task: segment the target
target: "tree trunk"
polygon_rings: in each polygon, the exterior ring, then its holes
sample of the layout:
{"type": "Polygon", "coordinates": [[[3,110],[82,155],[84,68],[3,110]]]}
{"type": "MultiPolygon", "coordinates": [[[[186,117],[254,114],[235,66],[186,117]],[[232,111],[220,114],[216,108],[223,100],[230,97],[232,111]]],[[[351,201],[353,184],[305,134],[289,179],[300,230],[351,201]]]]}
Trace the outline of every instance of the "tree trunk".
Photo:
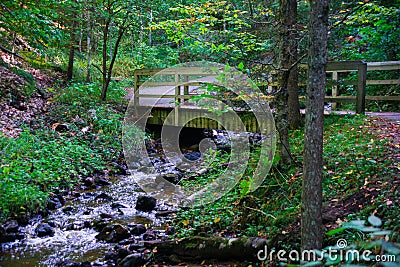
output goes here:
{"type": "Polygon", "coordinates": [[[143,40],[143,30],[144,32],[143,21],[142,16],[140,16],[140,23],[139,32],[139,36],[140,44],[142,44],[143,40]]]}
{"type": "Polygon", "coordinates": [[[288,85],[290,66],[290,20],[288,17],[290,10],[290,0],[280,0],[280,9],[279,48],[279,62],[278,83],[277,90],[275,93],[275,105],[276,110],[275,114],[276,126],[279,135],[278,144],[278,150],[282,165],[286,165],[291,163],[289,140],[288,131],[289,127],[288,114],[288,85]]]}
{"type": "Polygon", "coordinates": [[[301,118],[299,101],[298,84],[298,66],[293,66],[293,67],[290,71],[288,83],[288,113],[289,123],[290,129],[298,129],[301,125],[301,118]]]}
{"type": "Polygon", "coordinates": [[[16,33],[14,31],[13,35],[12,48],[11,52],[12,50],[11,58],[11,62],[14,63],[15,61],[14,55],[15,55],[16,38],[16,33]]]}
{"type": "Polygon", "coordinates": [[[291,163],[290,147],[289,142],[289,137],[288,108],[288,82],[289,72],[284,70],[280,70],[278,76],[278,82],[277,91],[275,94],[274,105],[276,109],[275,116],[275,123],[278,133],[279,138],[278,141],[278,149],[280,160],[280,165],[287,165],[291,163]]]}
{"type": "Polygon", "coordinates": [[[253,237],[228,238],[218,237],[201,237],[195,236],[178,240],[162,241],[145,241],[144,246],[150,248],[157,247],[157,255],[168,255],[170,260],[178,262],[191,261],[197,261],[201,262],[205,259],[214,259],[219,261],[230,260],[251,260],[255,261],[260,259],[257,258],[269,257],[268,245],[269,241],[263,238],[253,237]]]}
{"type": "Polygon", "coordinates": [[[103,31],[102,71],[102,75],[103,85],[101,95],[101,100],[104,101],[106,100],[108,88],[112,77],[112,72],[118,51],[119,46],[123,36],[130,25],[126,23],[131,16],[131,12],[128,10],[121,9],[115,14],[115,6],[112,6],[117,2],[109,2],[106,8],[108,16],[104,18],[103,31]],[[118,28],[118,32],[114,47],[112,42],[111,33],[113,29],[112,27],[118,28]],[[111,64],[107,65],[107,51],[108,41],[110,46],[109,52],[110,54],[110,63],[111,64]],[[123,13],[123,21],[118,23],[121,20],[116,20],[117,13],[123,13]]]}
{"type": "Polygon", "coordinates": [[[306,118],[304,144],[304,160],[302,192],[302,205],[301,228],[302,250],[321,249],[323,236],[322,213],[322,174],[323,164],[322,160],[323,142],[323,122],[324,96],[326,81],[326,75],[325,70],[327,59],[327,29],[329,5],[329,0],[312,0],[310,13],[309,28],[308,77],[306,111],[306,118]]]}
{"type": "MultiPolygon", "coordinates": [[[[78,27],[80,28],[79,30],[78,49],[79,53],[82,53],[82,49],[83,35],[83,31],[82,26],[78,27]]],[[[82,18],[81,18],[82,20],[84,19],[82,18]]],[[[83,18],[83,13],[82,16],[83,18]]]]}
{"type": "Polygon", "coordinates": [[[109,59],[111,60],[113,53],[112,34],[113,34],[112,29],[113,29],[112,27],[112,23],[110,23],[109,28],[109,39],[108,37],[109,41],[109,59]]]}
{"type": "Polygon", "coordinates": [[[288,7],[285,11],[287,12],[286,17],[286,22],[289,29],[289,51],[290,55],[289,60],[290,69],[288,85],[288,111],[289,125],[291,129],[298,129],[301,124],[301,120],[298,89],[298,68],[297,64],[298,56],[298,41],[297,37],[298,35],[296,26],[297,24],[297,0],[288,0],[288,7]]]}
{"type": "MultiPolygon", "coordinates": [[[[149,39],[149,46],[152,46],[152,31],[150,26],[148,37],[149,39]]],[[[150,20],[149,24],[151,25],[153,21],[153,11],[154,10],[150,9],[150,20]]]]}
{"type": "Polygon", "coordinates": [[[91,42],[92,26],[90,13],[89,2],[90,1],[86,1],[87,7],[87,67],[86,82],[90,82],[91,63],[91,42]]]}
{"type": "MultiPolygon", "coordinates": [[[[111,61],[109,66],[102,69],[106,72],[103,75],[103,87],[101,96],[101,100],[105,102],[107,94],[109,84],[110,84],[111,79],[112,75],[112,72],[116,58],[118,51],[119,46],[126,29],[126,24],[125,26],[122,22],[118,31],[118,36],[114,47],[112,56],[111,61]]],[[[104,51],[103,54],[104,56],[104,51]]],[[[104,63],[104,58],[103,61],[104,63]]]]}
{"type": "Polygon", "coordinates": [[[103,41],[102,60],[102,74],[103,86],[101,96],[101,100],[105,101],[106,99],[106,95],[108,87],[107,76],[107,53],[108,37],[109,31],[110,21],[108,18],[107,21],[105,23],[103,30],[103,41]]]}
{"type": "Polygon", "coordinates": [[[0,45],[0,50],[4,52],[5,53],[12,55],[22,60],[24,60],[24,58],[20,55],[11,51],[4,47],[0,45]]]}
{"type": "Polygon", "coordinates": [[[68,64],[67,71],[67,81],[71,81],[73,77],[73,72],[74,60],[75,52],[76,32],[75,34],[76,28],[76,12],[74,11],[72,15],[72,25],[70,35],[70,47],[68,64]]]}

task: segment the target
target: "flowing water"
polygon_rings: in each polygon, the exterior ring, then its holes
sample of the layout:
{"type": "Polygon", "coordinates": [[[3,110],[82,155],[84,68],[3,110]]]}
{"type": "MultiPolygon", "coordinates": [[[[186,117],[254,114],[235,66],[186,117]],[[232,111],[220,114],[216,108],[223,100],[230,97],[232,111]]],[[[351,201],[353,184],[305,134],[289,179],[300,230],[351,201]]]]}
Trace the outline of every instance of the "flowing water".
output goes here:
{"type": "MultiPolygon", "coordinates": [[[[153,239],[167,239],[165,232],[166,225],[172,218],[175,207],[158,201],[156,209],[150,212],[142,212],[135,209],[138,196],[145,195],[134,181],[134,176],[124,175],[111,178],[112,183],[97,190],[87,190],[74,193],[63,206],[53,211],[45,218],[38,216],[32,219],[28,225],[20,228],[26,237],[22,240],[3,244],[0,251],[0,266],[8,267],[31,266],[66,266],[70,263],[78,262],[80,263],[87,262],[88,266],[110,266],[105,256],[110,253],[115,253],[115,247],[118,242],[108,243],[99,240],[95,237],[105,225],[114,225],[119,224],[129,230],[136,225],[140,224],[153,233],[153,239]],[[37,237],[37,227],[47,222],[55,231],[52,237],[37,237]]],[[[159,150],[152,148],[148,151],[152,163],[160,175],[168,175],[174,179],[183,175],[174,165],[167,161],[163,160],[164,156],[159,150]]],[[[133,251],[141,252],[145,250],[142,242],[144,237],[143,232],[142,235],[132,235],[123,246],[134,245],[133,251]]],[[[213,139],[217,145],[225,147],[227,142],[225,137],[219,133],[213,139]]],[[[191,151],[184,154],[186,158],[194,160],[201,156],[199,152],[191,151]]],[[[194,139],[192,133],[188,146],[198,142],[194,139]]],[[[133,171],[133,175],[141,178],[140,172],[133,171]]]]}
{"type": "MultiPolygon", "coordinates": [[[[0,252],[0,266],[10,267],[29,266],[54,266],[67,260],[75,262],[97,262],[101,267],[104,255],[113,250],[115,244],[97,240],[95,236],[99,233],[92,227],[97,222],[105,221],[110,224],[118,223],[125,226],[141,224],[154,229],[162,228],[164,221],[156,216],[157,211],[147,212],[136,211],[135,206],[137,197],[143,194],[129,175],[115,178],[113,183],[98,190],[87,191],[81,192],[79,197],[69,201],[62,207],[52,212],[45,220],[54,226],[55,232],[54,236],[41,238],[36,236],[35,232],[37,227],[43,221],[41,217],[34,218],[25,228],[26,238],[21,241],[3,244],[3,252],[0,252]]],[[[171,208],[158,202],[157,210],[165,210],[171,208]]]]}

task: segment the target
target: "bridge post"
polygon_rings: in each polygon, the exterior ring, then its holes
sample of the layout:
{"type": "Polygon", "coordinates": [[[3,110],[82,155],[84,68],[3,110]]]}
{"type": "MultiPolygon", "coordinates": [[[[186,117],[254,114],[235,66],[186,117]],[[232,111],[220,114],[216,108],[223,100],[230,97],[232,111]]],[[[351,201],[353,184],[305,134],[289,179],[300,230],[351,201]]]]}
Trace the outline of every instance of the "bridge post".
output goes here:
{"type": "Polygon", "coordinates": [[[134,107],[137,107],[139,103],[139,96],[138,98],[139,90],[139,76],[135,71],[134,76],[134,107]]]}
{"type": "MultiPolygon", "coordinates": [[[[188,85],[184,85],[184,90],[183,95],[188,95],[189,93],[189,87],[188,85]]],[[[188,75],[184,75],[183,78],[183,80],[186,84],[188,81],[188,75]]]]}
{"type": "Polygon", "coordinates": [[[366,90],[367,70],[367,65],[368,64],[363,61],[360,61],[359,65],[358,63],[358,78],[357,85],[356,106],[356,113],[359,114],[365,114],[365,102],[366,90]]]}
{"type": "Polygon", "coordinates": [[[176,107],[180,104],[180,100],[178,96],[180,95],[180,90],[179,81],[180,77],[178,73],[176,73],[175,76],[175,87],[174,108],[174,115],[175,119],[174,122],[174,126],[178,126],[179,124],[179,117],[178,107],[176,107]]]}
{"type": "MultiPolygon", "coordinates": [[[[332,74],[332,79],[333,83],[332,88],[332,97],[337,97],[338,95],[339,90],[338,85],[338,73],[337,71],[333,71],[332,74]]],[[[332,105],[332,110],[336,110],[338,102],[333,102],[332,105]]]]}

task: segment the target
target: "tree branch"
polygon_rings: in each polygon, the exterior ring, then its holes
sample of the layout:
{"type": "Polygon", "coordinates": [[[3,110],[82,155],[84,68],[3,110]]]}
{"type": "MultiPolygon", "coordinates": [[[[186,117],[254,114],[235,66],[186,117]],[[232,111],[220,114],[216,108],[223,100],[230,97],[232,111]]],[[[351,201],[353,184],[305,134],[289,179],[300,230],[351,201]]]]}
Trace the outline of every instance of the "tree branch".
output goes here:
{"type": "Polygon", "coordinates": [[[1,50],[6,53],[10,54],[19,58],[25,61],[25,59],[21,56],[19,54],[15,53],[8,49],[0,45],[0,50],[1,50]]]}
{"type": "Polygon", "coordinates": [[[93,63],[92,62],[92,66],[99,70],[100,73],[103,74],[103,72],[101,68],[97,65],[93,63]]]}
{"type": "Polygon", "coordinates": [[[351,10],[351,12],[346,13],[346,15],[337,23],[335,24],[337,25],[333,25],[329,27],[328,26],[328,30],[330,30],[338,26],[339,25],[343,24],[348,17],[353,14],[358,10],[362,8],[365,4],[365,3],[361,4],[360,4],[356,7],[351,10]]]}

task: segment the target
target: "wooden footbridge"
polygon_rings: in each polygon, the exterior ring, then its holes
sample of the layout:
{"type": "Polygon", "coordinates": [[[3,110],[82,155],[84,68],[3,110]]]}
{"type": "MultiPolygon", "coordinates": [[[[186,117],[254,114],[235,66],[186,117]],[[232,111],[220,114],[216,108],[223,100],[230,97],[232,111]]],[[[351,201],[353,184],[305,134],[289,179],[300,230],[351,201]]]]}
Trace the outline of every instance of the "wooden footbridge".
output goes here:
{"type": "MultiPolygon", "coordinates": [[[[204,93],[204,84],[215,83],[216,75],[198,67],[193,68],[151,69],[142,69],[134,71],[133,105],[139,113],[152,109],[147,119],[147,124],[182,126],[197,128],[211,128],[215,129],[222,128],[221,124],[217,122],[219,119],[225,123],[231,121],[230,112],[220,112],[216,118],[215,113],[208,108],[202,108],[190,101],[198,95],[204,93]],[[147,79],[163,70],[161,79],[147,79]]],[[[400,61],[382,62],[344,61],[327,63],[327,86],[330,91],[330,95],[325,96],[325,101],[333,103],[333,108],[339,103],[355,103],[355,112],[359,114],[365,114],[365,107],[366,101],[396,101],[400,103],[400,95],[367,95],[368,86],[392,86],[396,88],[400,86],[400,61]],[[378,73],[380,77],[385,77],[385,73],[390,75],[392,79],[372,79],[367,77],[375,77],[374,73],[378,73]],[[351,95],[340,95],[339,92],[351,92],[351,95]]],[[[259,131],[259,126],[252,110],[239,109],[235,109],[235,113],[242,121],[248,131],[259,131]]],[[[258,85],[267,96],[262,101],[268,101],[268,96],[277,84],[272,70],[267,77],[267,81],[259,81],[258,85]]],[[[299,100],[304,102],[306,97],[300,96],[299,100]]],[[[299,67],[305,69],[305,64],[299,67]]]]}

